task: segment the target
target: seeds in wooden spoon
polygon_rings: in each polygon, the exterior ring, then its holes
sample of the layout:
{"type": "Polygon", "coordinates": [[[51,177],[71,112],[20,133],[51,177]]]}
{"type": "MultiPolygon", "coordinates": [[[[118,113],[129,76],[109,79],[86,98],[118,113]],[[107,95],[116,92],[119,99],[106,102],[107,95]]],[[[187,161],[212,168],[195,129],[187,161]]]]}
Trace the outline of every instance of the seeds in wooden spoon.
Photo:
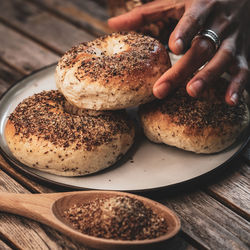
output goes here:
{"type": "Polygon", "coordinates": [[[152,239],[164,235],[167,231],[168,227],[165,219],[152,211],[152,209],[144,205],[144,203],[136,199],[126,196],[116,196],[116,197],[97,199],[84,204],[76,204],[63,212],[65,218],[73,228],[85,234],[101,238],[123,240],[139,240],[152,239]]]}

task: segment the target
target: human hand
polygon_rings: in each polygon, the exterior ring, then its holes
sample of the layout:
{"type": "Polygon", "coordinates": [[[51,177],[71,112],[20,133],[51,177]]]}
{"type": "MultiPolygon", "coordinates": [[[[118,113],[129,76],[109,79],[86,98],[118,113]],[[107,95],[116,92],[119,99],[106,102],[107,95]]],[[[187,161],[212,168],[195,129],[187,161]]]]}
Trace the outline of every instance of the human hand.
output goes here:
{"type": "Polygon", "coordinates": [[[109,21],[110,27],[118,30],[123,29],[128,30],[137,28],[146,23],[159,20],[170,17],[180,19],[169,40],[169,46],[173,53],[180,54],[186,52],[182,58],[171,68],[158,79],[154,86],[153,91],[154,95],[158,98],[163,98],[176,88],[182,84],[187,83],[186,88],[189,95],[196,97],[200,95],[205,89],[214,84],[221,74],[228,71],[231,75],[231,80],[225,95],[225,99],[228,104],[233,105],[237,104],[240,96],[243,90],[249,82],[249,71],[247,59],[250,45],[250,30],[248,26],[250,23],[250,0],[189,0],[185,1],[185,12],[184,9],[183,0],[174,0],[172,1],[158,0],[134,9],[130,12],[118,17],[112,18],[109,21]],[[208,39],[200,37],[191,42],[201,29],[208,29],[212,30],[217,34],[221,41],[221,45],[216,52],[214,43],[208,39]],[[206,63],[207,64],[192,77],[195,72],[206,63]]]}

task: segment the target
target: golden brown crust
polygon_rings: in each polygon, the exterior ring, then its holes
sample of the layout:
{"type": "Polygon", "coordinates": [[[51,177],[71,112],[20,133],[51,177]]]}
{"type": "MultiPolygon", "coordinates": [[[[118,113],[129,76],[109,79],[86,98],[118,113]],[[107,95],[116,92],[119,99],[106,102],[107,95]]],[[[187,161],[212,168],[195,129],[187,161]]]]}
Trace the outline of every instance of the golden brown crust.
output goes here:
{"type": "Polygon", "coordinates": [[[73,48],[64,55],[58,63],[56,76],[57,80],[57,85],[59,89],[71,103],[80,108],[93,109],[97,110],[114,109],[120,109],[148,102],[154,99],[152,92],[153,83],[170,67],[170,59],[163,45],[153,38],[132,32],[128,33],[121,32],[101,37],[91,42],[81,44],[73,48]]]}
{"type": "Polygon", "coordinates": [[[246,103],[241,99],[239,106],[228,106],[224,100],[225,91],[227,83],[222,78],[216,88],[208,89],[209,93],[198,99],[193,98],[189,96],[184,88],[179,89],[174,95],[161,101],[156,101],[150,104],[143,105],[140,109],[140,116],[143,128],[146,135],[149,139],[155,142],[168,144],[180,148],[198,153],[214,153],[223,150],[232,144],[243,130],[249,125],[249,111],[246,103]]]}
{"type": "Polygon", "coordinates": [[[129,120],[124,111],[103,112],[103,113],[96,115],[85,113],[80,116],[68,113],[65,110],[66,99],[57,91],[45,91],[34,95],[22,101],[10,116],[5,129],[6,140],[11,150],[17,159],[31,167],[58,174],[71,176],[88,174],[110,166],[123,154],[125,154],[133,142],[134,136],[134,126],[131,120],[129,120]]]}

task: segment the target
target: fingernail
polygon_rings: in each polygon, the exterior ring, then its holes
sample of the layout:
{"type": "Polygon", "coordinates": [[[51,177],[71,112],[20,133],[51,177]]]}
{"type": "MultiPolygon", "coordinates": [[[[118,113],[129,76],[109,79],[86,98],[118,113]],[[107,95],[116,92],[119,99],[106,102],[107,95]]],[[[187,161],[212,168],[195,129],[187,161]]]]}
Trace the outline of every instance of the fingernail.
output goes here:
{"type": "Polygon", "coordinates": [[[194,97],[195,97],[202,91],[203,83],[202,81],[198,80],[192,83],[188,86],[189,94],[194,97]]]}
{"type": "Polygon", "coordinates": [[[171,87],[169,83],[167,82],[162,82],[160,83],[155,86],[154,85],[153,92],[156,98],[161,99],[163,99],[170,91],[171,87]]]}
{"type": "Polygon", "coordinates": [[[182,40],[182,38],[181,40],[180,38],[176,40],[175,44],[176,50],[177,48],[178,53],[182,53],[184,49],[184,44],[182,40]]]}
{"type": "Polygon", "coordinates": [[[233,103],[235,106],[238,102],[238,94],[237,93],[233,93],[230,98],[230,99],[233,103]]]}

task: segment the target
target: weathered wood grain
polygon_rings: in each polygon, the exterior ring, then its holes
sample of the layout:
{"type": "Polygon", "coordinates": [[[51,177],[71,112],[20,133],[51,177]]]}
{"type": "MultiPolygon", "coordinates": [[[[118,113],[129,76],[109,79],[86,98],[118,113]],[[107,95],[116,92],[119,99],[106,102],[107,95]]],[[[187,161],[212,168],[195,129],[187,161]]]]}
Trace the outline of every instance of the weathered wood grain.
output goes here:
{"type": "Polygon", "coordinates": [[[31,220],[18,216],[12,215],[5,213],[0,213],[0,230],[7,240],[11,242],[16,248],[21,249],[31,249],[29,250],[38,249],[56,249],[88,249],[82,245],[77,244],[72,242],[63,235],[52,229],[51,229],[31,220]]]}
{"type": "Polygon", "coordinates": [[[27,0],[38,4],[43,7],[50,11],[56,15],[58,15],[63,18],[74,24],[78,27],[81,27],[91,33],[98,36],[102,35],[106,33],[110,33],[110,30],[107,26],[106,21],[108,17],[107,13],[106,8],[102,3],[98,4],[98,1],[84,0],[85,1],[79,0],[74,0],[70,1],[66,0],[27,0]]]}
{"type": "Polygon", "coordinates": [[[186,193],[175,198],[161,199],[161,202],[175,211],[180,216],[182,224],[182,231],[188,234],[186,235],[199,243],[201,248],[214,249],[229,249],[227,250],[249,249],[250,245],[250,222],[249,222],[236,214],[231,210],[212,198],[211,196],[199,191],[188,193],[186,193]]]}
{"type": "Polygon", "coordinates": [[[22,75],[22,74],[9,67],[1,62],[0,63],[0,96],[14,83],[23,76],[22,75]]]}
{"type": "Polygon", "coordinates": [[[248,220],[250,220],[250,166],[247,165],[238,161],[239,166],[236,171],[227,171],[231,172],[223,176],[222,180],[212,185],[207,188],[209,194],[213,196],[218,200],[223,203],[248,220]]]}
{"type": "Polygon", "coordinates": [[[0,23],[0,58],[4,61],[8,62],[8,64],[19,71],[27,74],[48,64],[50,64],[57,61],[59,57],[51,52],[49,50],[26,38],[22,35],[16,32],[0,23]]]}
{"type": "MultiPolygon", "coordinates": [[[[82,249],[86,249],[85,247],[68,239],[65,236],[50,228],[28,219],[22,217],[0,212],[0,231],[2,236],[3,236],[10,242],[19,249],[82,249]]],[[[0,192],[28,193],[28,191],[0,170],[0,192]]]]}
{"type": "Polygon", "coordinates": [[[47,47],[60,54],[63,53],[74,45],[87,41],[95,39],[93,38],[95,37],[82,30],[77,28],[69,23],[61,19],[54,16],[43,9],[39,8],[35,5],[28,2],[24,2],[23,0],[14,0],[10,1],[0,1],[0,20],[23,33],[47,47]]]}
{"type": "MultiPolygon", "coordinates": [[[[109,16],[108,17],[107,6],[107,1],[105,0],[99,1],[101,0],[83,0],[85,1],[78,0],[74,0],[68,1],[62,0],[64,1],[60,1],[60,3],[65,5],[65,3],[70,2],[71,2],[72,6],[80,10],[82,10],[86,12],[91,16],[95,18],[104,21],[105,23],[109,16]]],[[[55,4],[57,2],[54,0],[55,4]]],[[[59,1],[58,0],[56,1],[59,2],[59,1]]]]}
{"type": "Polygon", "coordinates": [[[1,155],[0,156],[0,169],[1,169],[7,173],[14,179],[23,186],[27,188],[29,191],[37,193],[47,193],[54,192],[55,190],[50,188],[45,185],[42,185],[38,182],[34,180],[33,180],[28,176],[22,172],[17,171],[16,169],[7,163],[1,155]]]}
{"type": "MultiPolygon", "coordinates": [[[[0,212],[0,234],[3,234],[7,240],[17,247],[23,249],[87,249],[77,243],[72,242],[63,235],[49,227],[40,224],[28,219],[19,216],[11,215],[6,213],[0,212]]],[[[14,181],[10,177],[0,170],[0,192],[28,193],[29,192],[18,183],[14,181]]],[[[189,249],[196,249],[181,237],[178,235],[170,241],[163,244],[158,250],[169,249],[174,249],[178,250],[189,249]]]]}
{"type": "Polygon", "coordinates": [[[11,250],[11,248],[7,245],[0,239],[0,249],[3,250],[11,250]]]}
{"type": "MultiPolygon", "coordinates": [[[[183,240],[182,235],[199,246],[198,248],[219,249],[249,249],[249,244],[250,226],[246,219],[249,219],[249,179],[250,151],[248,151],[246,159],[248,159],[247,164],[236,169],[213,184],[203,189],[207,193],[201,192],[196,192],[184,195],[177,194],[174,198],[160,199],[163,203],[174,209],[181,218],[184,233],[175,238],[173,245],[169,246],[169,249],[193,249],[190,245],[183,240]]],[[[107,31],[98,28],[98,23],[103,25],[107,17],[99,12],[105,13],[104,8],[99,6],[97,1],[93,1],[95,7],[89,7],[90,0],[30,0],[28,5],[29,7],[22,6],[21,19],[26,17],[26,20],[18,20],[18,13],[12,12],[11,16],[14,20],[9,19],[7,15],[3,15],[2,18],[8,25],[14,27],[18,32],[5,26],[0,23],[0,58],[15,68],[24,73],[28,73],[47,64],[51,63],[53,57],[59,58],[45,47],[55,50],[55,45],[58,45],[58,52],[62,51],[64,46],[72,41],[70,37],[64,44],[53,39],[58,38],[52,34],[47,34],[43,27],[48,27],[51,20],[56,20],[56,22],[63,23],[63,18],[68,21],[69,25],[73,27],[70,23],[85,29],[93,30],[92,34],[100,34],[107,31]],[[47,23],[38,16],[53,18],[47,23]],[[28,12],[26,16],[23,12],[31,10],[31,17],[28,12]],[[42,40],[43,31],[47,39],[42,40]],[[32,21],[36,31],[32,30],[32,21]],[[37,4],[35,7],[31,4],[35,2],[37,4]],[[92,19],[94,17],[94,22],[90,23],[92,19]],[[38,33],[40,28],[41,34],[38,33]],[[21,27],[23,23],[25,27],[21,27]]],[[[41,245],[48,249],[64,249],[64,237],[59,235],[55,231],[51,229],[33,222],[36,226],[30,226],[20,218],[15,224],[16,216],[2,215],[5,217],[0,217],[0,226],[4,220],[5,230],[0,229],[0,239],[2,231],[4,230],[6,239],[15,242],[15,246],[22,249],[23,245],[15,240],[14,233],[17,233],[18,239],[23,236],[25,238],[20,241],[27,241],[30,248],[31,246],[30,240],[38,238],[42,235],[42,239],[48,239],[49,246],[41,245]],[[14,228],[16,223],[20,232],[25,227],[39,232],[36,237],[32,232],[30,238],[24,236],[14,228]],[[9,222],[14,220],[13,225],[8,229],[9,222]]],[[[13,176],[20,183],[35,192],[50,192],[46,187],[35,183],[6,165],[3,169],[11,176],[3,175],[0,171],[0,188],[4,184],[9,191],[24,192],[8,181],[2,182],[1,175],[5,180],[13,176]]],[[[4,91],[9,83],[8,79],[14,77],[12,75],[8,76],[8,73],[12,74],[12,69],[7,67],[2,63],[0,63],[0,68],[7,74],[1,79],[0,73],[0,91],[4,91]]],[[[77,249],[76,245],[72,243],[66,242],[66,249],[77,249]]],[[[19,2],[21,1],[0,1],[0,6],[6,2],[19,2]]],[[[25,6],[27,1],[22,1],[25,6]]],[[[0,165],[3,164],[0,157],[0,165]]],[[[41,239],[37,242],[44,242],[41,239]]],[[[0,14],[5,10],[0,10],[0,14]]]]}

